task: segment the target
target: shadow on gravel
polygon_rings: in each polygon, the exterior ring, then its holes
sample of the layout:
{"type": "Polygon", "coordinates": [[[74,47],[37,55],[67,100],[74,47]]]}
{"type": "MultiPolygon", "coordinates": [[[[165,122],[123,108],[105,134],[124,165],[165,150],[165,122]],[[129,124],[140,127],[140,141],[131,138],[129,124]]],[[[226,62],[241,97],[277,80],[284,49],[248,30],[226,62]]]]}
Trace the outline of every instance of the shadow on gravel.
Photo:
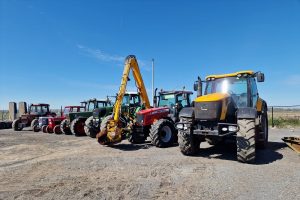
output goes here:
{"type": "MultiPolygon", "coordinates": [[[[196,157],[206,157],[210,159],[212,158],[217,159],[230,160],[237,161],[236,156],[237,158],[236,151],[236,145],[234,144],[222,144],[220,145],[213,146],[206,148],[201,148],[199,153],[196,157]]],[[[283,148],[286,148],[287,146],[285,143],[281,142],[269,142],[267,148],[265,149],[258,149],[256,155],[256,161],[255,165],[259,165],[268,164],[278,160],[281,160],[284,156],[280,153],[276,151],[283,148]]]]}
{"type": "Polygon", "coordinates": [[[134,151],[142,149],[148,149],[152,147],[151,143],[145,143],[143,144],[120,144],[109,146],[112,148],[121,150],[126,151],[134,151]]]}
{"type": "Polygon", "coordinates": [[[286,148],[287,146],[285,143],[281,142],[269,142],[267,148],[262,150],[257,150],[256,157],[256,165],[267,164],[271,163],[275,161],[280,160],[284,157],[283,156],[281,153],[277,152],[279,149],[286,148]]]}

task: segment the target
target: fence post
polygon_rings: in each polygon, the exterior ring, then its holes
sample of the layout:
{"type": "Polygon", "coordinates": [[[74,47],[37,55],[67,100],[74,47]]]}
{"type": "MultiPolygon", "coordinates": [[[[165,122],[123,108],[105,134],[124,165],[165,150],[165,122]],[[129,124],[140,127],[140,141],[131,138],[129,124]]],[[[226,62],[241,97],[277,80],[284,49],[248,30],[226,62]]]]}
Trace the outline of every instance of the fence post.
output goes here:
{"type": "Polygon", "coordinates": [[[273,112],[273,105],[272,108],[272,127],[274,127],[273,112]]]}

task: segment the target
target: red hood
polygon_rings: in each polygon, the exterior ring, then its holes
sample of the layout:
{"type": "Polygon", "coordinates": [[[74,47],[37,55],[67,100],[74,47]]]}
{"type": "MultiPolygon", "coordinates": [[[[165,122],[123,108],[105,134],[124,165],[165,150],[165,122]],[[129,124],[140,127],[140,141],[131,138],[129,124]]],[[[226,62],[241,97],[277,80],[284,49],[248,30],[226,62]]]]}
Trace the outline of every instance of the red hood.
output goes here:
{"type": "Polygon", "coordinates": [[[157,108],[152,108],[144,110],[138,112],[137,114],[143,115],[150,114],[150,113],[154,114],[162,112],[166,112],[167,110],[169,113],[169,108],[167,107],[159,107],[157,108]]]}

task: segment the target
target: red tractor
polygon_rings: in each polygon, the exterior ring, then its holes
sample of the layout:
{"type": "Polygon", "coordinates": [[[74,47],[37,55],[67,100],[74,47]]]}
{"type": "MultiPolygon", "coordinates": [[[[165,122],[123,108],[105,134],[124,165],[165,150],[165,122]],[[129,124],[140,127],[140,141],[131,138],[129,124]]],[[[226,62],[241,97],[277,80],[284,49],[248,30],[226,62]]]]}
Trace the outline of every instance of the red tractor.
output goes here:
{"type": "Polygon", "coordinates": [[[49,117],[48,120],[48,124],[43,126],[47,126],[44,128],[42,128],[43,132],[48,133],[62,134],[62,132],[60,126],[61,122],[68,116],[70,112],[83,112],[85,111],[85,107],[83,106],[67,106],[63,109],[65,110],[62,112],[60,117],[49,117]]]}
{"type": "Polygon", "coordinates": [[[177,142],[177,132],[175,128],[175,123],[179,122],[179,113],[183,107],[191,107],[190,96],[194,93],[190,91],[161,91],[157,97],[155,94],[155,100],[157,107],[144,110],[137,112],[136,117],[136,122],[133,126],[133,130],[131,135],[128,140],[133,143],[143,143],[149,135],[150,136],[152,144],[158,147],[168,147],[172,145],[177,142]]]}
{"type": "Polygon", "coordinates": [[[51,112],[49,108],[50,107],[49,104],[45,104],[39,103],[41,104],[31,104],[29,107],[29,112],[22,115],[17,119],[13,121],[12,126],[13,130],[16,131],[21,131],[24,127],[28,127],[31,126],[32,130],[36,132],[40,131],[39,130],[38,123],[38,118],[44,116],[55,117],[56,115],[56,114],[51,112]]]}

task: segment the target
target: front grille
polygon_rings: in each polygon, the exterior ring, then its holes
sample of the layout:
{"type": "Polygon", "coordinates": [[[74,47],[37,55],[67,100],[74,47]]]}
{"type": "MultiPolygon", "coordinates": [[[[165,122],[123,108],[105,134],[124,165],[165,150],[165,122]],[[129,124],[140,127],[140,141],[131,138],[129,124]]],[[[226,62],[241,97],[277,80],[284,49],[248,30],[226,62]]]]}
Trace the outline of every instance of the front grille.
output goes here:
{"type": "Polygon", "coordinates": [[[220,118],[222,108],[222,104],[221,101],[217,101],[215,102],[195,102],[195,118],[201,120],[219,120],[220,118]]]}

